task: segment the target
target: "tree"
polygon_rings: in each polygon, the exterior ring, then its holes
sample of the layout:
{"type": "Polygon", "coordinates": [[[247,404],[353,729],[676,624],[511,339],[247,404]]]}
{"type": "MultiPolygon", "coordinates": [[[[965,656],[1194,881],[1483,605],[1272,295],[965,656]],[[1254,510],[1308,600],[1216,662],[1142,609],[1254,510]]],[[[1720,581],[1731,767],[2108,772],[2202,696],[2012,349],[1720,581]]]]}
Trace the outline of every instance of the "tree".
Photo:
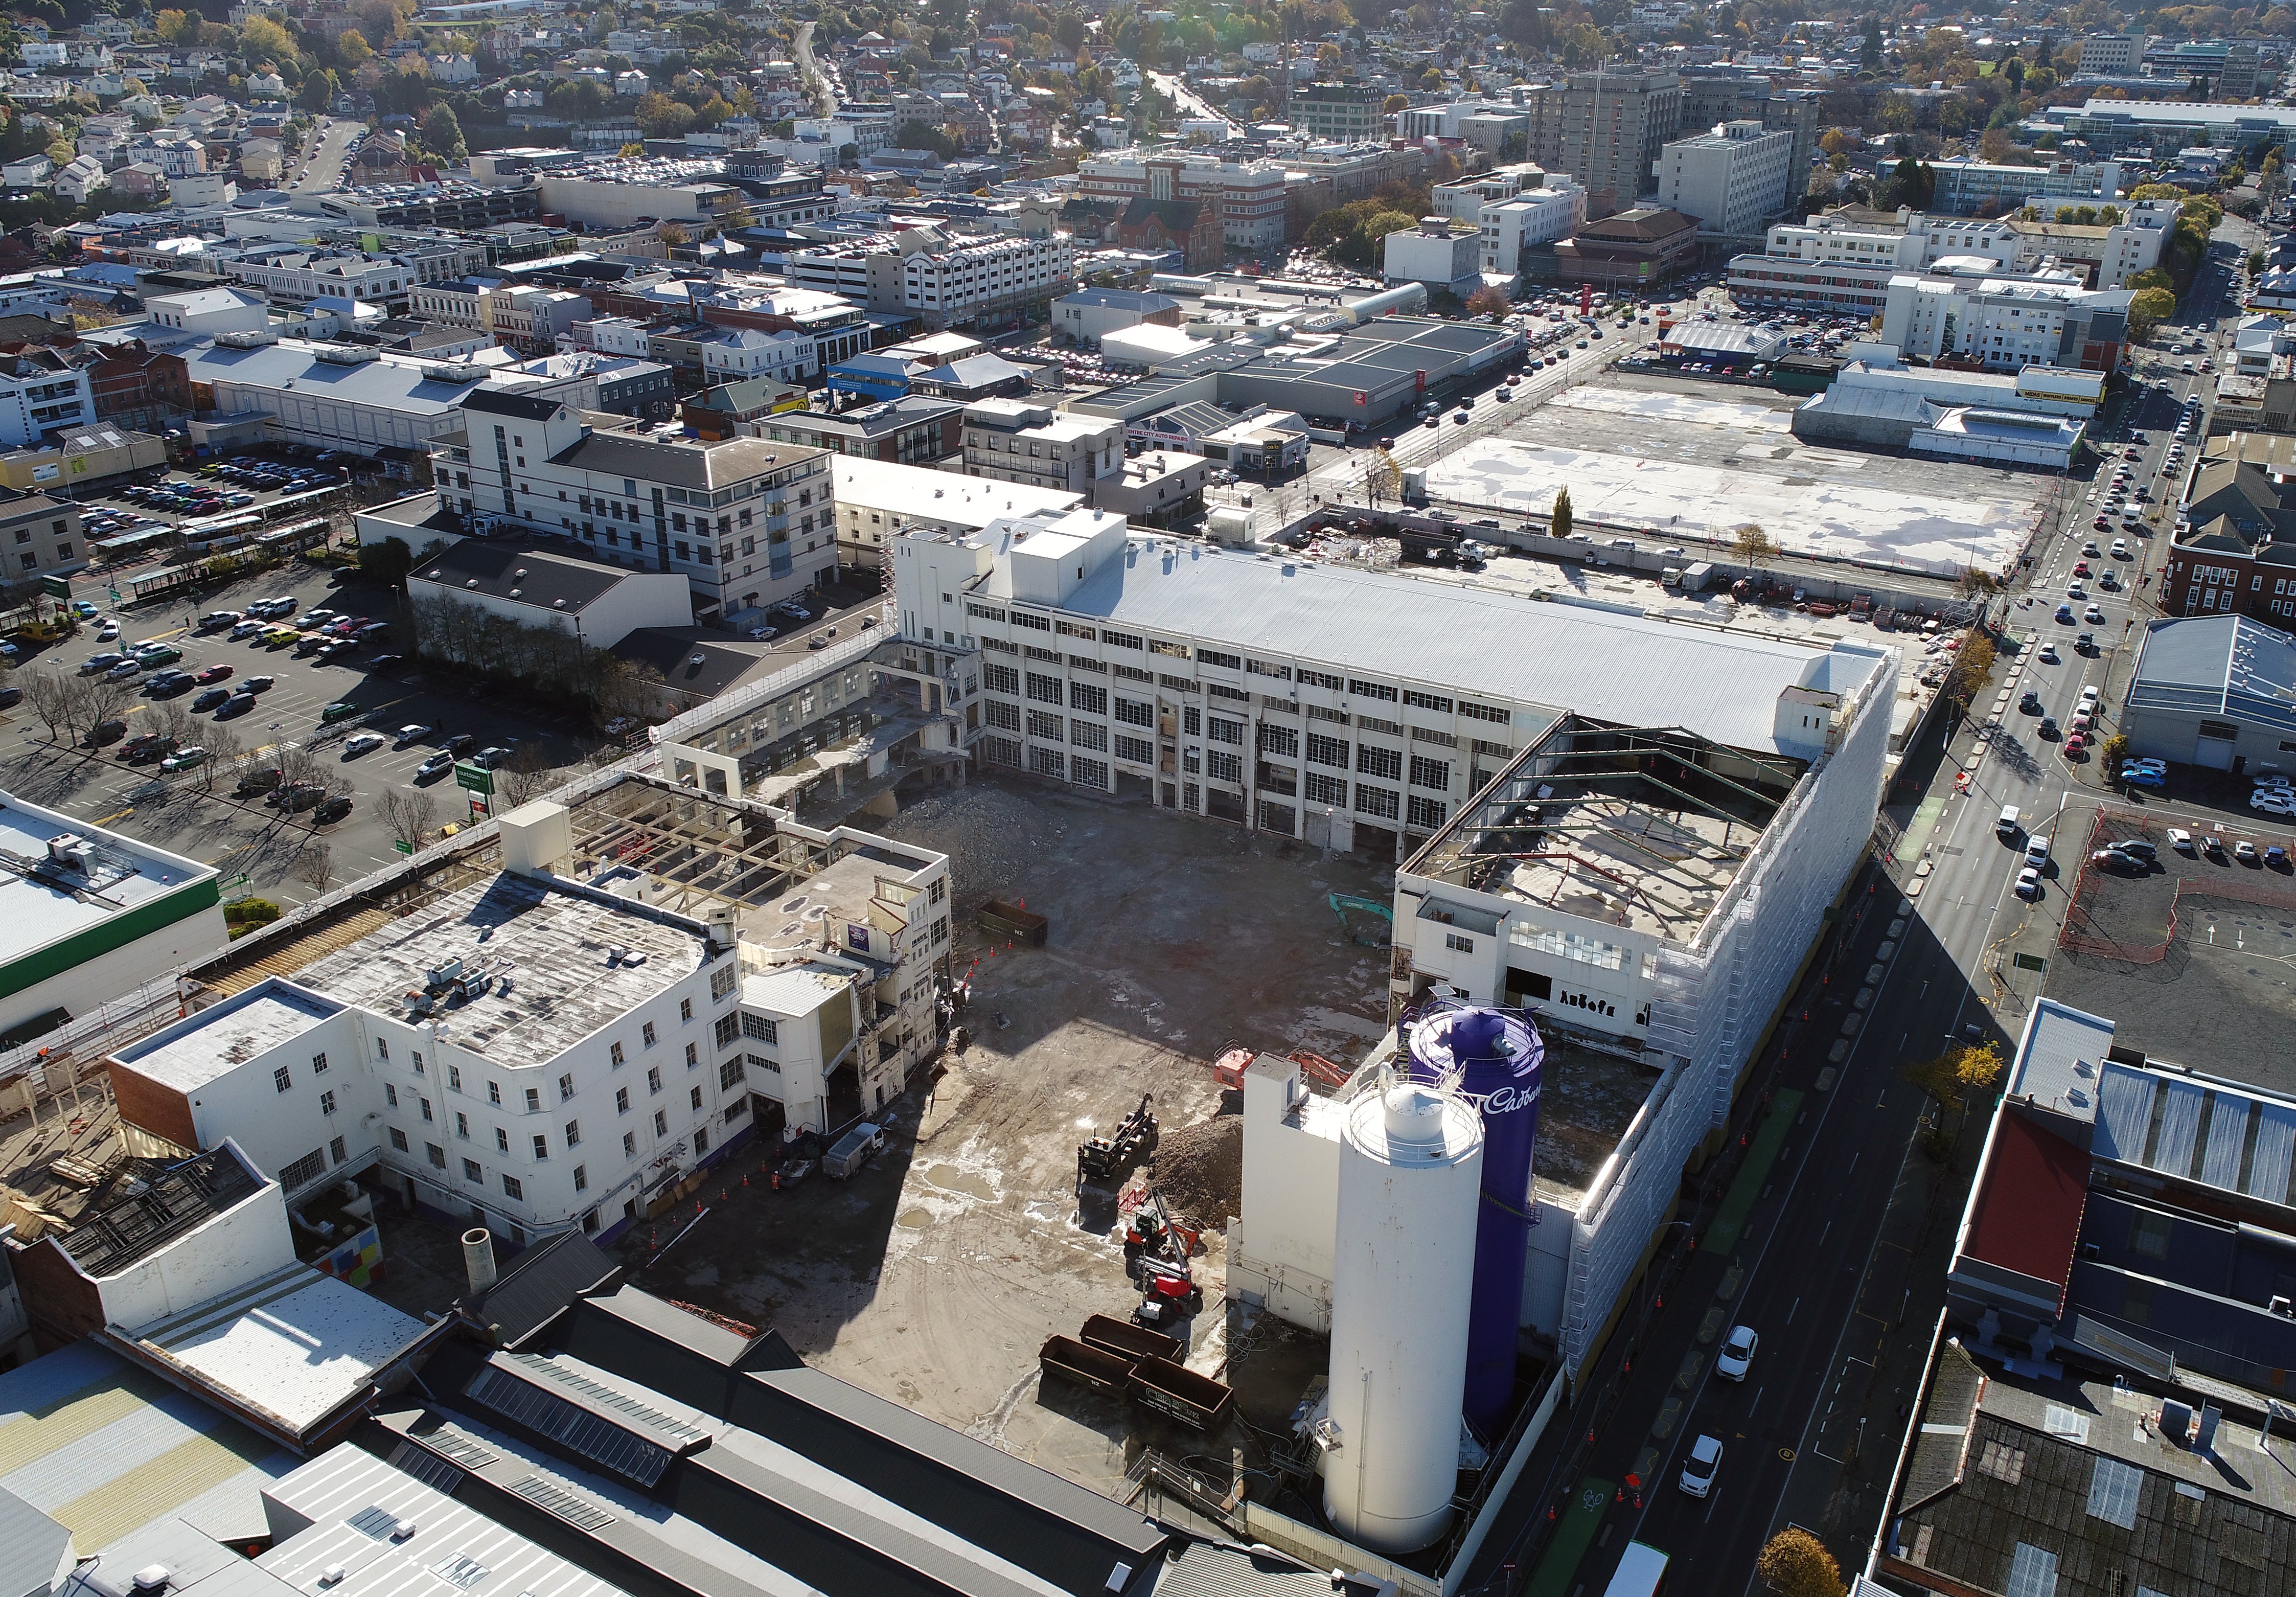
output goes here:
{"type": "Polygon", "coordinates": [[[1954,1045],[1931,1059],[1908,1065],[1903,1070],[1902,1078],[1917,1086],[1945,1109],[1963,1110],[1990,1090],[2001,1073],[2004,1062],[1997,1044],[1989,1041],[1980,1045],[1954,1045]]]}
{"type": "Polygon", "coordinates": [[[293,38],[285,29],[266,18],[257,16],[239,28],[239,43],[242,58],[250,64],[266,61],[292,61],[297,53],[293,38]]]}
{"type": "Polygon", "coordinates": [[[1465,307],[1470,315],[1490,315],[1503,318],[1512,311],[1512,299],[1505,289],[1488,284],[1474,291],[1467,299],[1465,307]]]}
{"type": "Polygon", "coordinates": [[[1796,1527],[1776,1532],[1767,1543],[1758,1559],[1756,1575],[1782,1597],[1841,1597],[1845,1588],[1836,1560],[1817,1537],[1796,1527]]]}
{"type": "Polygon", "coordinates": [[[315,897],[324,895],[332,875],[332,852],[330,845],[323,840],[314,840],[304,847],[295,862],[296,879],[309,889],[315,897]]]}
{"type": "Polygon", "coordinates": [[[385,790],[378,806],[378,814],[393,839],[418,849],[436,820],[436,804],[430,792],[395,787],[385,790]]]}
{"type": "Polygon", "coordinates": [[[496,776],[499,802],[504,810],[515,809],[548,790],[553,784],[555,774],[545,750],[538,739],[529,738],[517,743],[508,759],[496,768],[496,776]]]}
{"type": "Polygon", "coordinates": [[[468,152],[463,131],[453,110],[448,105],[439,104],[433,107],[422,122],[422,143],[425,149],[443,158],[460,159],[468,152]]]}
{"type": "Polygon", "coordinates": [[[188,46],[197,43],[203,19],[197,10],[164,10],[159,12],[155,20],[155,29],[165,42],[179,46],[188,46]]]}
{"type": "Polygon", "coordinates": [[[362,574],[373,582],[394,587],[402,585],[411,570],[413,561],[412,552],[403,539],[393,536],[360,546],[357,559],[362,574]]]}
{"type": "Polygon", "coordinates": [[[1775,545],[1760,525],[1749,522],[1733,528],[1733,549],[1739,561],[1750,568],[1758,568],[1778,553],[1775,545]]]}
{"type": "Polygon", "coordinates": [[[1571,535],[1574,524],[1573,508],[1568,488],[1562,487],[1557,490],[1550,513],[1550,536],[1558,538],[1569,538],[1571,535]]]}
{"type": "Polygon", "coordinates": [[[45,671],[29,674],[24,686],[24,700],[46,726],[50,739],[53,741],[67,726],[72,714],[73,680],[45,671]]]}
{"type": "Polygon", "coordinates": [[[1382,497],[1399,497],[1402,481],[1401,469],[1390,454],[1383,450],[1374,452],[1366,469],[1365,489],[1367,497],[1374,502],[1382,497]]]}
{"type": "Polygon", "coordinates": [[[340,92],[339,80],[332,70],[323,69],[308,72],[304,76],[296,95],[296,103],[304,110],[324,112],[331,109],[340,92]]]}
{"type": "Polygon", "coordinates": [[[2159,323],[2173,316],[2177,308],[2176,297],[2167,289],[2155,287],[2140,291],[2133,296],[2128,307],[2128,317],[2132,337],[2140,342],[2149,338],[2159,323]]]}
{"type": "Polygon", "coordinates": [[[1880,73],[1883,69],[1880,19],[1877,14],[1868,13],[1862,26],[1864,35],[1860,53],[1860,69],[1862,72],[1880,73]]]}
{"type": "Polygon", "coordinates": [[[1997,659],[1993,645],[1981,635],[1973,630],[1964,635],[1946,683],[1947,697],[1966,705],[1988,679],[1997,659]]]}
{"type": "Polygon", "coordinates": [[[361,33],[356,29],[346,29],[335,40],[335,53],[340,62],[347,69],[355,69],[371,57],[374,52],[361,33]]]}
{"type": "Polygon", "coordinates": [[[1407,96],[1400,94],[1391,94],[1382,102],[1382,114],[1391,115],[1409,108],[1410,102],[1407,96]]]}

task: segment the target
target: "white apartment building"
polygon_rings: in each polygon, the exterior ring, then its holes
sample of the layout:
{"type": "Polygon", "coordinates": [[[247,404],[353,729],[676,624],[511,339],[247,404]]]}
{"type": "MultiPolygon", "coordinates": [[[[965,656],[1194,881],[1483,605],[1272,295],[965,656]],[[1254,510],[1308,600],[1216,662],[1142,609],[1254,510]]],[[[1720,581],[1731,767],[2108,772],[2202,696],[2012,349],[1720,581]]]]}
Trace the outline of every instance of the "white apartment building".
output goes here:
{"type": "Polygon", "coordinates": [[[1118,471],[1124,457],[1124,424],[1120,420],[1083,415],[1021,400],[990,399],[968,404],[964,415],[963,452],[965,475],[1089,495],[1095,480],[1118,471]]]}
{"type": "MultiPolygon", "coordinates": [[[[979,651],[983,703],[967,742],[980,760],[1332,848],[1365,847],[1398,860],[1409,839],[1427,837],[1555,718],[1554,705],[1626,725],[1690,725],[1718,741],[1814,757],[1833,736],[1824,695],[1844,691],[1824,651],[1763,643],[1650,620],[1427,581],[1131,534],[1120,516],[1083,511],[997,520],[978,533],[913,531],[895,540],[895,588],[904,636],[979,651]]],[[[1859,648],[1860,675],[1878,669],[1878,655],[1859,648]]]]}
{"type": "Polygon", "coordinates": [[[1661,204],[1700,219],[1702,232],[1733,238],[1759,231],[1762,223],[1784,210],[1793,193],[1792,162],[1793,135],[1787,131],[1769,132],[1757,120],[1726,122],[1710,133],[1663,145],[1658,163],[1658,192],[1661,204]]]}
{"type": "Polygon", "coordinates": [[[269,325],[269,306],[261,295],[234,288],[215,288],[177,293],[149,295],[144,303],[151,323],[180,334],[209,335],[226,332],[263,332],[269,325]]]}
{"type": "Polygon", "coordinates": [[[2129,291],[2089,291],[2072,274],[2021,278],[1964,277],[1906,274],[1891,279],[1883,307],[1880,340],[1908,356],[1933,359],[1946,354],[1980,361],[1990,370],[2019,371],[2029,365],[2057,365],[2080,370],[2112,371],[2126,356],[2129,291]]]}
{"type": "Polygon", "coordinates": [[[1431,288],[1466,292],[1475,287],[1484,253],[1484,241],[1479,225],[1457,223],[1440,217],[1428,217],[1414,227],[1385,234],[1381,265],[1386,283],[1421,283],[1431,288]]]}
{"type": "Polygon", "coordinates": [[[1557,179],[1567,182],[1567,175],[1550,175],[1534,163],[1519,163],[1464,176],[1431,188],[1431,213],[1455,220],[1477,221],[1486,206],[1511,200],[1526,191],[1542,188],[1557,179]]]}
{"type": "Polygon", "coordinates": [[[964,323],[1003,314],[1062,295],[1074,287],[1074,249],[1070,234],[1055,233],[1045,238],[1005,237],[964,241],[939,249],[920,249],[903,257],[898,262],[899,307],[918,312],[939,324],[964,323]]]}
{"type": "Polygon", "coordinates": [[[1830,216],[1803,224],[1775,224],[1768,230],[1764,253],[1734,255],[1728,266],[1728,284],[1734,299],[1759,306],[1878,314],[1884,305],[1890,279],[1905,272],[1951,268],[2007,275],[2021,270],[2027,242],[2011,223],[1903,212],[1900,225],[1857,224],[1830,216]]]}
{"type": "Polygon", "coordinates": [[[44,435],[59,429],[94,424],[97,418],[89,376],[84,368],[74,368],[55,351],[45,348],[30,348],[13,355],[0,355],[0,446],[17,449],[39,440],[44,435]]]}
{"type": "Polygon", "coordinates": [[[709,443],[628,430],[594,430],[566,400],[481,389],[462,402],[463,429],[432,439],[433,473],[442,504],[474,528],[508,523],[560,536],[592,561],[684,575],[693,588],[696,613],[705,618],[773,603],[834,578],[837,536],[827,454],[816,449],[744,438],[709,443]]]}
{"type": "Polygon", "coordinates": [[[1485,204],[1479,213],[1480,272],[1513,276],[1520,272],[1522,248],[1553,242],[1572,235],[1586,220],[1587,194],[1583,188],[1565,178],[1552,181],[1548,185],[1520,192],[1513,199],[1485,204]]]}
{"type": "Polygon", "coordinates": [[[324,297],[375,303],[405,298],[415,282],[415,273],[403,263],[357,254],[329,255],[293,250],[214,259],[214,267],[223,274],[260,288],[275,300],[301,305],[324,297]]]}
{"type": "Polygon", "coordinates": [[[799,384],[816,374],[819,366],[815,339],[795,331],[765,332],[750,328],[729,327],[718,330],[698,340],[705,373],[714,381],[727,381],[766,376],[785,383],[799,384]]]}
{"type": "Polygon", "coordinates": [[[772,830],[824,862],[801,889],[824,913],[757,942],[735,932],[736,905],[712,899],[702,919],[650,905],[645,872],[623,865],[578,879],[570,810],[543,800],[502,817],[502,873],[442,894],[419,928],[399,922],[193,1014],[111,1057],[142,1142],[190,1151],[230,1138],[293,1200],[324,1183],[379,1168],[387,1184],[435,1215],[487,1224],[516,1241],[573,1226],[604,1237],[664,1207],[670,1189],[718,1160],[775,1104],[791,1126],[826,1131],[830,1115],[869,1112],[894,1095],[933,1031],[936,960],[949,946],[947,858],[844,827],[824,832],[777,819],[772,830]]]}
{"type": "Polygon", "coordinates": [[[2125,288],[2134,275],[2158,266],[2181,213],[2177,201],[2157,200],[2117,206],[2122,218],[2108,225],[2070,225],[2062,219],[2064,211],[2075,209],[2070,202],[2047,201],[2044,209],[2053,214],[2053,219],[2040,222],[2018,221],[2013,224],[2027,242],[2029,266],[2037,257],[2063,263],[2080,263],[2093,267],[2095,288],[2109,289],[2125,288]]]}
{"type": "Polygon", "coordinates": [[[1087,200],[1135,199],[1198,201],[1216,204],[1226,245],[1256,250],[1283,243],[1286,231],[1285,168],[1272,160],[1234,161],[1210,155],[1177,154],[1149,157],[1124,152],[1092,156],[1079,163],[1078,193],[1087,200]]]}
{"type": "Polygon", "coordinates": [[[579,294],[529,284],[515,284],[496,289],[484,297],[484,309],[488,329],[500,342],[528,353],[541,354],[555,350],[560,336],[570,334],[575,324],[591,316],[590,300],[579,294]]]}
{"type": "Polygon", "coordinates": [[[650,336],[645,323],[628,316],[603,316],[578,323],[572,331],[572,340],[576,347],[605,354],[645,358],[651,356],[650,336]]]}

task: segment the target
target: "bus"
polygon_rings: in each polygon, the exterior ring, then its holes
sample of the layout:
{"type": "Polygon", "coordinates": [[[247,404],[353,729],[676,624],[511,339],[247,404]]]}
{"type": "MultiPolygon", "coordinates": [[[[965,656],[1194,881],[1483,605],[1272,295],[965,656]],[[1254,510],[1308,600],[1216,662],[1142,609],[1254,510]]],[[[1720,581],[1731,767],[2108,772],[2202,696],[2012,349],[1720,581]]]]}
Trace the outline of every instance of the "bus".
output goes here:
{"type": "Polygon", "coordinates": [[[1664,1590],[1669,1555],[1639,1541],[1630,1542],[1604,1593],[1604,1597],[1659,1597],[1664,1590]]]}

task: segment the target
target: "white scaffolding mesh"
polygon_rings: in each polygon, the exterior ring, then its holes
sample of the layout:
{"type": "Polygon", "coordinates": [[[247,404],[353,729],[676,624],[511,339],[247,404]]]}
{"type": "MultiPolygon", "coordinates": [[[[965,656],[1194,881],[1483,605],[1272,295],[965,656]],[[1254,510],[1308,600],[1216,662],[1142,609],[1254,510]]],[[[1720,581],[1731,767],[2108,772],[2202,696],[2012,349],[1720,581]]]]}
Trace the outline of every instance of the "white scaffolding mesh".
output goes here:
{"type": "Polygon", "coordinates": [[[1681,1173],[1700,1141],[1726,1120],[1734,1081],[1871,834],[1881,792],[1896,670],[1894,659],[1880,661],[1851,707],[1841,743],[1806,773],[1762,837],[1693,949],[1666,948],[1658,957],[1647,1047],[1673,1058],[1665,1074],[1581,1206],[1576,1220],[1560,1344],[1567,1375],[1574,1380],[1594,1338],[1622,1291],[1677,1189],[1681,1173]]]}

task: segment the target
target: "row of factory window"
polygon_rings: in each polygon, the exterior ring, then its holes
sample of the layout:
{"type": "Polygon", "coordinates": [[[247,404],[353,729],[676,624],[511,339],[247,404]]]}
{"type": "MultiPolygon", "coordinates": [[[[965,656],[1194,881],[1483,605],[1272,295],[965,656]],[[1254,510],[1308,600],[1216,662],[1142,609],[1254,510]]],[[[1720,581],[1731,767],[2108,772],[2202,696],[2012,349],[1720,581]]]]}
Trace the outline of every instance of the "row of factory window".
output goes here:
{"type": "MultiPolygon", "coordinates": [[[[291,1190],[317,1175],[317,1169],[305,1169],[318,1159],[316,1153],[282,1169],[282,1183],[291,1190]]],[[[719,1118],[723,1126],[731,1126],[749,1115],[748,1097],[745,1092],[726,1106],[719,1118]]],[[[458,1155],[461,1174],[467,1183],[485,1185],[485,1167],[480,1160],[458,1155]]],[[[525,1201],[522,1179],[505,1171],[498,1173],[503,1196],[513,1201],[525,1201]]],[[[441,1171],[450,1168],[447,1151],[441,1144],[425,1142],[424,1153],[430,1166],[441,1171]]],[[[713,1146],[709,1126],[696,1126],[691,1134],[693,1155],[698,1159],[713,1146]]],[[[411,1141],[404,1129],[390,1126],[386,1129],[390,1148],[398,1152],[412,1155],[411,1141]]],[[[577,1194],[588,1191],[589,1181],[586,1163],[577,1163],[571,1172],[572,1189],[577,1194]]],[[[636,1133],[625,1134],[622,1149],[626,1159],[638,1156],[636,1133]]],[[[667,1116],[658,1111],[655,1117],[657,1135],[668,1135],[667,1116]]],[[[343,1162],[342,1138],[334,1140],[336,1162],[343,1162]]],[[[594,1228],[586,1216],[585,1230],[594,1228]]],[[[776,1071],[779,1066],[759,1061],[776,1071]]],[[[537,1159],[547,1157],[537,1151],[537,1159]]]]}
{"type": "MultiPolygon", "coordinates": [[[[988,725],[1008,731],[1026,731],[1029,738],[1106,750],[1109,728],[1095,721],[1065,717],[1054,711],[1026,708],[1001,699],[984,699],[984,717],[988,725]]],[[[1403,781],[1407,765],[1410,786],[1449,791],[1455,762],[1368,743],[1352,744],[1355,772],[1391,781],[1403,781]]],[[[1246,744],[1246,723],[1185,705],[1178,713],[1179,731],[1187,737],[1240,749],[1246,744]]],[[[1346,740],[1310,732],[1305,735],[1308,763],[1343,771],[1350,767],[1350,745],[1346,740]]],[[[1259,755],[1295,759],[1300,755],[1300,730],[1277,724],[1261,723],[1256,741],[1259,755]]],[[[1113,703],[1117,721],[1149,729],[1156,725],[1154,706],[1119,696],[1113,703]]],[[[1073,707],[1095,716],[1108,714],[1108,695],[1091,684],[1071,684],[1073,707]]],[[[1131,744],[1144,752],[1119,757],[1149,764],[1149,741],[1119,734],[1118,744],[1131,744]]],[[[1206,755],[1214,761],[1240,760],[1242,755],[1211,748],[1206,755]]],[[[1505,747],[1476,742],[1476,751],[1505,757],[1505,747]]]]}

